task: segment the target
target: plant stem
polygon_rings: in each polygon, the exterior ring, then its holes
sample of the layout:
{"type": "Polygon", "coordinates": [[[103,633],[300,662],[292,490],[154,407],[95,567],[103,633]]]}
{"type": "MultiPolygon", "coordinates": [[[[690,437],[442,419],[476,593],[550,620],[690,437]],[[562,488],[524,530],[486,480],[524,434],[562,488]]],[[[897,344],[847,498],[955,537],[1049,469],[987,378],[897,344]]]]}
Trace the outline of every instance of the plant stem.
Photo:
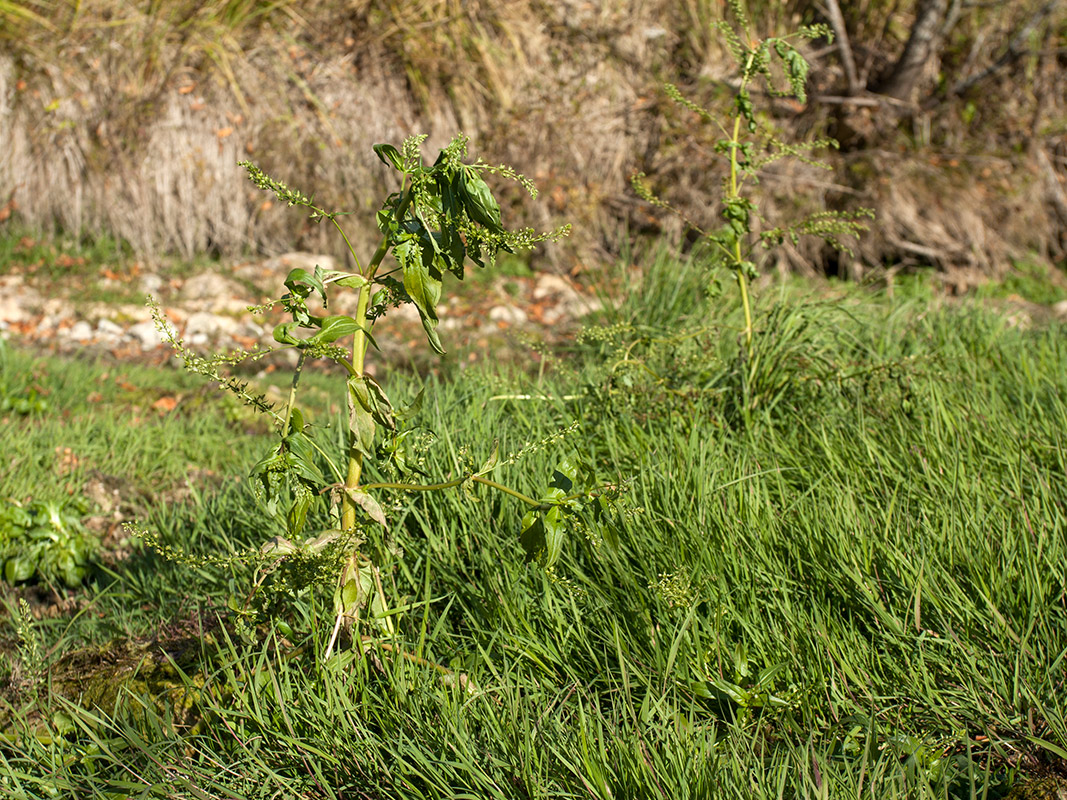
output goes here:
{"type": "Polygon", "coordinates": [[[282,420],[282,436],[288,436],[292,412],[295,406],[296,397],[298,385],[302,370],[306,357],[306,351],[301,349],[300,353],[298,363],[295,369],[285,410],[282,420]]]}
{"type": "MultiPolygon", "coordinates": [[[[744,267],[741,236],[735,238],[732,254],[745,318],[745,326],[744,330],[746,349],[751,358],[752,338],[753,332],[751,307],[744,267]]],[[[730,198],[736,200],[741,195],[738,179],[738,160],[737,155],[741,145],[739,138],[742,120],[744,116],[740,103],[735,113],[732,139],[730,149],[730,198]]],[[[738,103],[745,92],[755,58],[755,50],[749,52],[741,73],[741,82],[738,92],[738,103]]],[[[749,230],[748,224],[744,227],[749,230]]]]}
{"type": "Polygon", "coordinates": [[[497,482],[478,475],[460,477],[450,481],[434,484],[411,484],[392,482],[385,482],[369,484],[361,487],[364,491],[370,491],[376,489],[390,489],[408,491],[436,491],[456,487],[469,480],[491,487],[511,496],[531,506],[539,508],[550,506],[497,482]]]}
{"type": "MultiPolygon", "coordinates": [[[[362,275],[368,282],[359,289],[355,319],[362,326],[370,326],[367,316],[371,295],[372,283],[377,270],[390,248],[390,238],[387,232],[382,238],[375,252],[362,275]]],[[[345,483],[345,489],[358,489],[362,471],[362,453],[356,446],[356,433],[350,429],[348,462],[345,483]]],[[[358,378],[364,375],[366,353],[369,345],[367,331],[361,327],[353,336],[352,355],[352,375],[358,378]]],[[[341,529],[346,531],[355,529],[356,523],[356,505],[345,491],[342,495],[341,529]]],[[[409,188],[402,197],[394,212],[393,219],[398,223],[402,221],[413,198],[413,188],[409,188]]],[[[349,392],[348,402],[350,412],[355,401],[349,392]]]]}
{"type": "MultiPolygon", "coordinates": [[[[741,238],[737,237],[734,242],[733,253],[734,265],[742,302],[745,320],[745,326],[744,330],[746,349],[750,351],[752,344],[752,320],[749,296],[747,286],[747,279],[744,273],[741,238]]],[[[737,153],[740,146],[739,138],[742,116],[739,112],[735,115],[732,140],[730,150],[730,193],[732,198],[737,198],[739,194],[737,153]]],[[[743,83],[741,91],[745,90],[743,83]]]]}

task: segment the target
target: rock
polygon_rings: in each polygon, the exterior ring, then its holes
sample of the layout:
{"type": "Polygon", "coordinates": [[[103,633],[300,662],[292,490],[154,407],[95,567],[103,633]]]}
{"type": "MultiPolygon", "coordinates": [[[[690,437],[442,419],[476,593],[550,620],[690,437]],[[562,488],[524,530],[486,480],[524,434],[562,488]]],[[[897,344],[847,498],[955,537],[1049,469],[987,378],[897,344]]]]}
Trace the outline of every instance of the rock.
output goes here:
{"type": "Polygon", "coordinates": [[[142,349],[146,351],[153,350],[164,343],[163,337],[152,320],[148,320],[137,323],[129,328],[127,335],[139,343],[142,349]]]}
{"type": "Polygon", "coordinates": [[[1062,320],[1067,320],[1067,299],[1056,303],[1051,307],[1056,317],[1062,320]]]}
{"type": "Polygon", "coordinates": [[[71,340],[81,342],[85,342],[93,338],[94,333],[91,325],[87,321],[79,320],[68,330],[67,337],[71,340]]]}
{"type": "Polygon", "coordinates": [[[38,335],[53,333],[60,328],[60,324],[66,317],[56,315],[46,314],[41,318],[37,324],[37,329],[38,335]]]}
{"type": "Polygon", "coordinates": [[[191,344],[203,344],[210,340],[215,339],[223,335],[229,335],[235,332],[239,324],[231,318],[205,312],[196,312],[188,316],[185,325],[184,336],[191,344]]]}
{"type": "Polygon", "coordinates": [[[154,273],[146,273],[141,277],[140,284],[140,290],[145,293],[151,295],[157,295],[166,283],[162,277],[154,273]]]}
{"type": "Polygon", "coordinates": [[[533,292],[534,300],[544,300],[550,298],[569,299],[581,296],[571,284],[559,275],[547,273],[538,276],[533,292]]]}
{"type": "Polygon", "coordinates": [[[42,305],[42,298],[36,290],[26,285],[21,275],[7,275],[0,277],[0,321],[10,324],[27,322],[34,316],[36,311],[42,305]]]}
{"type": "Polygon", "coordinates": [[[283,272],[287,273],[293,269],[301,268],[310,272],[314,270],[315,266],[320,266],[324,271],[338,270],[337,261],[333,256],[326,254],[317,254],[298,251],[294,251],[269,260],[263,265],[275,272],[283,272]]]}
{"type": "Polygon", "coordinates": [[[242,312],[253,302],[242,298],[247,294],[246,289],[239,283],[215,273],[202,273],[187,280],[182,287],[179,296],[182,301],[201,311],[222,312],[242,312]]]}
{"type": "Polygon", "coordinates": [[[488,316],[489,320],[495,322],[504,324],[507,326],[515,326],[527,323],[527,313],[522,309],[512,305],[498,305],[490,309],[488,316]]]}
{"type": "Polygon", "coordinates": [[[249,321],[245,321],[238,324],[233,335],[255,339],[261,339],[265,337],[272,340],[272,333],[268,334],[264,327],[254,322],[249,321]]]}
{"type": "Polygon", "coordinates": [[[598,299],[585,297],[574,288],[572,284],[560,276],[552,274],[543,274],[538,277],[533,293],[534,299],[538,301],[555,301],[555,306],[544,310],[543,319],[546,324],[553,325],[564,319],[576,319],[600,309],[603,305],[598,299]]]}
{"type": "Polygon", "coordinates": [[[95,336],[97,340],[105,344],[115,344],[121,340],[125,334],[124,328],[111,320],[105,318],[98,321],[96,327],[95,336]]]}

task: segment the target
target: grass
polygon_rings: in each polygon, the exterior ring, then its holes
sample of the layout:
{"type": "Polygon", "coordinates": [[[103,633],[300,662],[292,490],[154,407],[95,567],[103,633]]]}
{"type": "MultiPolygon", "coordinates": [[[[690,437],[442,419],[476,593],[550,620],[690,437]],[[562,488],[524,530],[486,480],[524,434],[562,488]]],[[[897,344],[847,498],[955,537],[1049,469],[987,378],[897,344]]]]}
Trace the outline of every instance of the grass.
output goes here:
{"type": "MultiPolygon", "coordinates": [[[[582,431],[509,467],[520,490],[536,491],[559,455],[575,450],[631,483],[636,512],[617,550],[575,536],[553,575],[523,565],[517,538],[520,510],[497,499],[398,497],[402,517],[383,546],[388,597],[398,598],[399,642],[373,645],[365,659],[350,649],[323,664],[331,607],[325,592],[305,591],[250,636],[236,630],[226,602],[248,590],[250,567],[182,567],[138,547],[70,597],[72,611],[44,614],[19,636],[15,598],[32,592],[6,587],[0,638],[10,658],[0,772],[6,796],[152,797],[749,797],[999,798],[1022,776],[1067,771],[1067,598],[1064,504],[1067,499],[1067,348],[1061,327],[1019,330],[974,303],[940,304],[839,290],[833,304],[791,287],[757,307],[757,356],[738,361],[739,309],[724,299],[703,303],[699,270],[664,259],[632,296],[535,377],[491,365],[432,380],[421,422],[430,430],[463,430],[454,440],[442,436],[424,452],[428,474],[448,475],[470,442],[474,460],[499,436],[503,455],[578,420],[582,431]],[[132,648],[135,675],[91,707],[69,677],[74,665],[90,676],[132,648]],[[575,400],[489,400],[502,385],[575,400]]],[[[40,415],[8,419],[1,435],[26,437],[11,452],[46,453],[71,437],[120,443],[85,451],[94,467],[130,476],[164,485],[184,461],[242,475],[259,452],[233,445],[239,434],[222,415],[169,416],[115,441],[115,398],[92,406],[76,391],[55,390],[40,415]]],[[[205,554],[254,548],[268,536],[242,483],[228,482],[176,504],[154,505],[142,520],[168,544],[205,554]]],[[[115,368],[42,360],[39,383],[110,386],[115,368]]],[[[63,485],[30,458],[7,471],[20,493],[63,485]]],[[[138,372],[144,395],[188,391],[171,372],[138,372]]],[[[25,372],[7,370],[2,380],[10,387],[25,372]]]]}

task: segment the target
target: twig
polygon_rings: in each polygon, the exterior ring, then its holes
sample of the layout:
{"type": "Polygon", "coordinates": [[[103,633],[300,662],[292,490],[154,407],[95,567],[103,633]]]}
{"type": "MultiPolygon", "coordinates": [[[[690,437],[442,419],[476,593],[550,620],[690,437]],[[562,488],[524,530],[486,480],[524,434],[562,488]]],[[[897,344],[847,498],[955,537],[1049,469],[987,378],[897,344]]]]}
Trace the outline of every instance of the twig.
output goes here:
{"type": "Polygon", "coordinates": [[[848,36],[844,19],[837,0],[827,0],[827,8],[828,16],[838,42],[838,50],[845,72],[848,83],[848,91],[850,95],[857,93],[862,88],[859,80],[853,55],[848,36]]]}

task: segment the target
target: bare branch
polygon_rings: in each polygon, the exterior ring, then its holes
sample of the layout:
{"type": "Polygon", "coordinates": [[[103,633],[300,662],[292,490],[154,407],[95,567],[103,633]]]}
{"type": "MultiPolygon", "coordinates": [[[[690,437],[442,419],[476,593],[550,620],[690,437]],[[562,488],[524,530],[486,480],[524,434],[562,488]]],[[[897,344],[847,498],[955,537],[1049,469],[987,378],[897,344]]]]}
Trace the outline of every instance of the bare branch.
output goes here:
{"type": "Polygon", "coordinates": [[[855,62],[850,44],[844,19],[837,0],[827,0],[827,13],[837,41],[839,53],[848,83],[848,91],[850,95],[855,94],[862,88],[857,72],[855,62]]]}

